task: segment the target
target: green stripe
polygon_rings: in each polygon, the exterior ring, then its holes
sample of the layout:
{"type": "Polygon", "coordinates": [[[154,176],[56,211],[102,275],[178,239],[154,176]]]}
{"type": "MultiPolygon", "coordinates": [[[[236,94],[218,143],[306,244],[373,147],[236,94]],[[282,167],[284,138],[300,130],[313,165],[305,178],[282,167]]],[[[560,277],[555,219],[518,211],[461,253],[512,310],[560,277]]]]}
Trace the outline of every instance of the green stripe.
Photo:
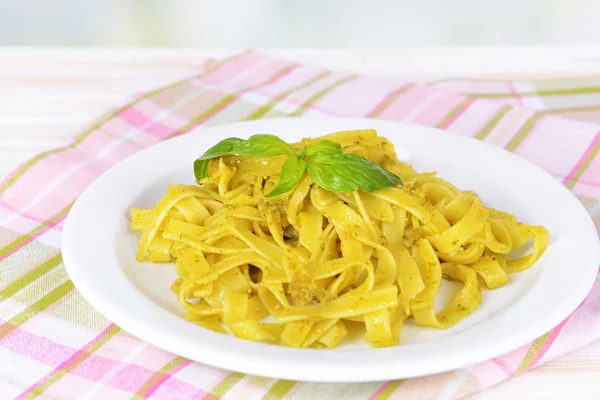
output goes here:
{"type": "Polygon", "coordinates": [[[33,390],[27,397],[29,399],[33,399],[41,394],[51,386],[79,365],[95,352],[120,331],[119,327],[115,325],[103,336],[98,341],[94,343],[86,350],[77,354],[73,360],[58,370],[53,372],[51,378],[47,380],[33,390]]]}
{"type": "Polygon", "coordinates": [[[278,95],[272,100],[267,104],[260,107],[252,114],[245,119],[249,119],[248,120],[261,118],[274,108],[278,104],[292,93],[310,86],[325,77],[332,74],[332,71],[327,71],[316,76],[306,82],[289,89],[283,92],[278,95]]]}
{"type": "Polygon", "coordinates": [[[43,311],[68,294],[74,287],[71,281],[67,280],[21,312],[13,317],[8,321],[0,325],[0,339],[8,335],[32,318],[34,316],[43,311]]]}
{"type": "Polygon", "coordinates": [[[20,277],[0,291],[0,299],[4,299],[9,298],[29,284],[56,267],[62,263],[62,254],[60,252],[54,256],[20,277]]]}
{"type": "Polygon", "coordinates": [[[505,147],[507,150],[512,151],[516,150],[516,149],[528,135],[533,129],[537,123],[544,115],[540,113],[536,113],[526,121],[516,134],[512,138],[509,142],[505,147]]]}
{"type": "Polygon", "coordinates": [[[512,107],[508,105],[503,105],[498,111],[494,117],[474,136],[477,139],[483,140],[504,117],[512,108],[512,107]]]}
{"type": "MultiPolygon", "coordinates": [[[[600,87],[579,87],[581,88],[560,89],[541,91],[537,92],[533,92],[517,93],[518,97],[536,96],[543,97],[547,96],[570,95],[578,95],[585,94],[600,93],[600,87]]],[[[468,93],[476,97],[489,98],[506,98],[515,97],[515,93],[468,93]]]]}
{"type": "Polygon", "coordinates": [[[69,210],[73,203],[71,203],[61,210],[55,215],[48,220],[37,226],[29,232],[20,236],[12,242],[0,249],[0,259],[18,247],[25,242],[29,240],[34,236],[38,234],[48,226],[54,223],[64,216],[69,210]]]}
{"type": "Polygon", "coordinates": [[[600,111],[600,106],[582,106],[580,107],[573,107],[557,108],[549,109],[542,112],[551,113],[560,113],[581,112],[595,112],[600,111]]]}
{"type": "Polygon", "coordinates": [[[389,398],[398,388],[404,381],[405,380],[398,380],[391,383],[376,397],[372,400],[385,400],[389,398]]]}
{"type": "Polygon", "coordinates": [[[440,128],[442,128],[449,122],[460,112],[474,99],[472,98],[474,97],[468,96],[456,106],[444,117],[435,125],[435,127],[440,128]]]}
{"type": "Polygon", "coordinates": [[[278,380],[261,399],[266,400],[279,400],[283,398],[293,387],[297,382],[289,380],[278,380]]]}
{"type": "Polygon", "coordinates": [[[219,399],[223,396],[240,381],[247,375],[235,372],[232,372],[214,387],[203,399],[206,400],[215,400],[219,399]]]}
{"type": "Polygon", "coordinates": [[[181,357],[176,357],[153,374],[136,392],[130,399],[138,399],[145,398],[147,392],[155,385],[158,380],[162,378],[171,371],[182,363],[186,361],[186,359],[181,357]]]}
{"type": "MultiPolygon", "coordinates": [[[[103,125],[111,120],[124,110],[160,92],[177,87],[189,81],[189,78],[182,80],[149,92],[122,106],[108,113],[84,132],[75,138],[73,142],[68,145],[44,152],[34,157],[20,167],[18,171],[0,187],[0,195],[4,192],[11,186],[39,161],[53,154],[55,154],[75,148],[92,133],[103,125]]],[[[249,53],[249,50],[224,59],[219,62],[214,64],[208,68],[196,78],[202,78],[214,72],[226,64],[249,53]]]]}
{"type": "Polygon", "coordinates": [[[223,98],[211,107],[189,121],[189,123],[174,132],[170,137],[178,136],[186,132],[192,127],[201,123],[213,116],[217,112],[224,108],[237,98],[241,94],[249,90],[254,90],[274,82],[283,75],[284,75],[297,65],[291,64],[281,69],[264,81],[259,84],[238,91],[232,94],[224,96],[223,98]]]}
{"type": "Polygon", "coordinates": [[[370,113],[369,117],[374,118],[378,116],[390,106],[398,97],[407,92],[415,86],[413,84],[409,84],[396,91],[373,111],[370,113]]]}
{"type": "Polygon", "coordinates": [[[316,93],[312,96],[305,102],[294,112],[288,115],[293,116],[300,116],[313,105],[332,90],[348,82],[357,78],[356,74],[345,78],[331,85],[316,93]]]}
{"type": "Polygon", "coordinates": [[[592,162],[600,150],[600,140],[597,140],[595,138],[592,140],[596,140],[596,142],[594,146],[583,162],[576,171],[566,184],[569,189],[573,189],[578,180],[585,172],[589,167],[592,162]]]}
{"type": "Polygon", "coordinates": [[[549,332],[537,339],[532,343],[527,353],[522,360],[517,368],[514,372],[513,376],[526,370],[535,359],[547,341],[549,337],[552,332],[549,332]]]}

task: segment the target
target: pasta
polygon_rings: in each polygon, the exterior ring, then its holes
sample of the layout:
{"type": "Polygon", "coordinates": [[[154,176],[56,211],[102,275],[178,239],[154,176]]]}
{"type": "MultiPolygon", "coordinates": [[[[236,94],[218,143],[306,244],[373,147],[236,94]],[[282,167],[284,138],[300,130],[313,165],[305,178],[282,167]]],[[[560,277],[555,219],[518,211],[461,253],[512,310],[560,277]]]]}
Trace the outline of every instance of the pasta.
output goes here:
{"type": "Polygon", "coordinates": [[[534,264],[548,245],[549,235],[545,227],[527,225],[517,221],[513,215],[484,206],[475,193],[461,190],[431,173],[418,173],[411,167],[397,160],[393,144],[372,130],[341,131],[290,145],[295,150],[327,140],[340,144],[345,153],[362,156],[399,177],[403,183],[375,191],[334,192],[319,186],[311,176],[305,174],[291,191],[270,198],[266,196],[277,184],[287,156],[249,157],[229,155],[214,158],[208,166],[207,176],[197,185],[170,185],[166,194],[153,209],[131,209],[131,229],[141,232],[137,260],[161,263],[174,262],[178,277],[171,286],[186,313],[186,319],[214,331],[232,334],[240,338],[300,348],[336,348],[351,329],[364,329],[364,340],[374,347],[399,345],[403,323],[409,319],[422,326],[444,329],[452,326],[473,312],[482,301],[481,288],[492,290],[510,282],[510,274],[522,271],[534,264]],[[443,278],[462,282],[462,288],[440,313],[433,309],[443,278]],[[510,252],[533,241],[533,249],[529,255],[515,259],[510,252]]]}

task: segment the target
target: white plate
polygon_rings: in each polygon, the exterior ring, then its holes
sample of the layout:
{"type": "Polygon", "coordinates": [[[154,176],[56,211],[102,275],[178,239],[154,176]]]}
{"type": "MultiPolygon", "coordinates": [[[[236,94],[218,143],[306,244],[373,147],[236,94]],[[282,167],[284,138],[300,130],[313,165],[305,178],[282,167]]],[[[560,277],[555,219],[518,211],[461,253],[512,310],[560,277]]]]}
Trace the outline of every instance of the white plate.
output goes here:
{"type": "MultiPolygon", "coordinates": [[[[115,166],[95,181],[79,198],[68,215],[63,234],[62,248],[64,263],[73,282],[84,297],[106,317],[139,338],[179,355],[211,365],[255,375],[310,381],[373,381],[421,376],[462,367],[506,353],[544,334],[562,321],[581,303],[593,284],[600,260],[600,247],[594,226],[582,205],[570,192],[541,169],[511,153],[476,140],[458,136],[439,130],[395,122],[360,119],[325,118],[282,118],[253,121],[196,130],[184,136],[155,145],[132,156],[115,166]],[[440,176],[464,190],[475,190],[487,205],[514,213],[520,221],[530,224],[542,224],[550,231],[551,243],[534,267],[522,273],[512,275],[510,283],[494,291],[484,290],[482,305],[470,316],[447,331],[405,324],[400,346],[372,350],[358,337],[335,350],[294,349],[242,340],[210,331],[182,319],[181,307],[169,288],[176,275],[173,267],[164,264],[138,263],[134,259],[138,236],[128,231],[128,208],[133,207],[153,207],[164,194],[169,183],[193,183],[192,160],[219,141],[230,136],[247,137],[256,133],[272,133],[290,141],[340,130],[372,127],[393,142],[400,152],[407,151],[413,166],[419,171],[437,170],[440,176]]],[[[445,283],[443,297],[448,297],[458,289],[445,283]]]]}

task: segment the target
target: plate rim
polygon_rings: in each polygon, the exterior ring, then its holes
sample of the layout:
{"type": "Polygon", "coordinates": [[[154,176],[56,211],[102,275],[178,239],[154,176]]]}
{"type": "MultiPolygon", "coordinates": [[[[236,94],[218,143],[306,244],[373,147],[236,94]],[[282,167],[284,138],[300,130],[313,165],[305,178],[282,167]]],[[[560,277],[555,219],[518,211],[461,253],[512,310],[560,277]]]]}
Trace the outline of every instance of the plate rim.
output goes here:
{"type": "MultiPolygon", "coordinates": [[[[240,125],[259,125],[303,120],[310,124],[327,120],[342,124],[351,124],[355,122],[372,125],[393,125],[401,129],[416,129],[434,136],[449,136],[455,140],[466,141],[476,146],[483,146],[494,152],[503,152],[505,156],[513,157],[515,162],[523,163],[552,179],[553,183],[571,196],[572,206],[587,215],[586,227],[595,233],[595,227],[588,213],[572,192],[557,182],[543,169],[511,152],[488,143],[434,128],[395,121],[360,118],[321,117],[288,117],[243,121],[210,127],[202,126],[183,136],[161,142],[139,151],[112,166],[86,188],[73,205],[65,221],[61,242],[64,264],[69,276],[80,293],[93,307],[108,319],[133,335],[160,348],[191,359],[217,367],[249,374],[284,379],[325,382],[363,382],[415,377],[437,373],[463,367],[510,352],[552,329],[575,310],[588,294],[594,284],[596,272],[582,285],[577,295],[572,295],[562,305],[561,317],[545,318],[542,325],[538,320],[537,329],[524,329],[526,340],[506,340],[491,347],[495,350],[480,348],[462,355],[461,362],[443,361],[434,358],[438,364],[430,368],[417,367],[412,371],[396,372],[399,364],[382,355],[393,349],[410,347],[417,348],[431,346],[431,341],[389,348],[340,351],[328,351],[308,349],[295,349],[247,341],[202,329],[202,336],[221,346],[219,350],[179,337],[179,341],[169,339],[167,332],[143,331],[151,327],[143,319],[130,317],[125,310],[113,304],[95,288],[76,266],[80,261],[72,237],[77,235],[77,217],[86,203],[88,196],[127,163],[133,163],[160,148],[172,146],[174,141],[184,140],[191,135],[200,135],[214,129],[228,129],[240,125]],[[323,368],[314,368],[311,355],[307,360],[303,355],[318,352],[326,363],[335,363],[336,373],[326,374],[328,379],[323,379],[323,368]],[[370,358],[376,358],[362,364],[376,364],[378,371],[369,373],[364,366],[360,368],[344,365],[355,359],[356,352],[368,352],[370,358]],[[240,362],[239,351],[240,346],[256,356],[255,362],[240,362]],[[292,356],[295,365],[284,368],[277,367],[292,356]],[[190,354],[189,348],[202,349],[201,353],[190,354]],[[356,376],[355,370],[363,371],[362,376],[356,376]]],[[[436,339],[438,347],[458,336],[463,336],[474,328],[484,326],[490,321],[485,321],[476,326],[450,336],[436,339]]],[[[161,317],[171,321],[173,317],[188,325],[193,325],[151,303],[161,317]]],[[[600,259],[600,241],[596,235],[595,251],[596,267],[600,259]]],[[[137,295],[149,300],[138,291],[137,295]]],[[[177,328],[183,326],[173,321],[177,328]]]]}

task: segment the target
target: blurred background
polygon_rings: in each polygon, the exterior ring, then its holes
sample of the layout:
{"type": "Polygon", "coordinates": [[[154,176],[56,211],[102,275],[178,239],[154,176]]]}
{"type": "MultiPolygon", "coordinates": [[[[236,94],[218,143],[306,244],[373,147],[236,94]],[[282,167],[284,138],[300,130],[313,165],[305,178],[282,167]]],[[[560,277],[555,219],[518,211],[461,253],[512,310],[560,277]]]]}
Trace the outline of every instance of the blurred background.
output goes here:
{"type": "Polygon", "coordinates": [[[539,45],[600,43],[600,29],[598,25],[600,0],[312,0],[0,0],[0,45],[200,47],[301,47],[388,46],[539,45]]]}

